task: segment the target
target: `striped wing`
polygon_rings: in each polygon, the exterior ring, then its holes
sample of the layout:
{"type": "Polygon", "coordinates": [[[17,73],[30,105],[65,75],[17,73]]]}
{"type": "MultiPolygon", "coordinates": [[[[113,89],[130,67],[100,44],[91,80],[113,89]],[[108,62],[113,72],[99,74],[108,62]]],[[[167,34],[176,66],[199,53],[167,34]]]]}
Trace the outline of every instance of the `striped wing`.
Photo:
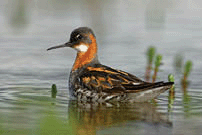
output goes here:
{"type": "Polygon", "coordinates": [[[98,92],[100,91],[108,93],[115,93],[130,92],[134,93],[144,90],[142,91],[146,90],[154,85],[153,83],[148,83],[141,80],[135,76],[123,71],[114,69],[100,64],[97,64],[93,66],[88,66],[85,70],[85,72],[79,76],[79,80],[80,86],[89,90],[97,91],[98,92]]]}

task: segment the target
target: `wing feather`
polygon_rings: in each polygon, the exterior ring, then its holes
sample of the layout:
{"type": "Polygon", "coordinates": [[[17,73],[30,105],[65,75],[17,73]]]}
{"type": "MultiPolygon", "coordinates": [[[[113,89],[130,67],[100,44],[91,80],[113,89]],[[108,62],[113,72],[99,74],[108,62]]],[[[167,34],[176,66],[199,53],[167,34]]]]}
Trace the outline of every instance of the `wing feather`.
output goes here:
{"type": "Polygon", "coordinates": [[[139,92],[140,90],[144,90],[145,88],[149,88],[153,86],[153,84],[152,83],[148,83],[141,80],[135,76],[123,71],[114,69],[100,64],[98,65],[99,64],[92,66],[88,66],[83,73],[79,76],[80,84],[83,88],[86,88],[93,91],[97,91],[97,92],[101,91],[109,93],[114,93],[133,92],[139,92]]]}

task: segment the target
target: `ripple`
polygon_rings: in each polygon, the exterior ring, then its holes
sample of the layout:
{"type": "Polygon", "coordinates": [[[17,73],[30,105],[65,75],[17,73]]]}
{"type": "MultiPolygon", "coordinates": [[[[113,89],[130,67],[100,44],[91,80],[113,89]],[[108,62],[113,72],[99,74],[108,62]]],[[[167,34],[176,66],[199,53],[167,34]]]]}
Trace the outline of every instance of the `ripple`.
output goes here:
{"type": "Polygon", "coordinates": [[[2,106],[9,105],[7,104],[14,105],[19,104],[21,103],[25,105],[25,104],[30,105],[37,105],[39,106],[53,103],[53,102],[58,104],[55,105],[60,106],[68,106],[66,105],[67,103],[68,97],[64,95],[64,91],[62,90],[58,92],[58,94],[57,99],[55,99],[51,98],[51,93],[50,88],[31,87],[10,87],[8,88],[2,88],[0,94],[0,101],[2,102],[2,106]],[[60,96],[61,95],[63,96],[60,96]]]}

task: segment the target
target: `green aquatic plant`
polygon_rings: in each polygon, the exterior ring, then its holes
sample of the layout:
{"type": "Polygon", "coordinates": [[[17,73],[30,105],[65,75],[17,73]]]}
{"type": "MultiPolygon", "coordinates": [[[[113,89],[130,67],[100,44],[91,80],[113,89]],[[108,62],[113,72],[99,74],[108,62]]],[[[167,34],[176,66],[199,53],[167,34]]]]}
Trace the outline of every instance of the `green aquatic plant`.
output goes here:
{"type": "Polygon", "coordinates": [[[56,98],[57,93],[57,89],[56,84],[52,84],[51,92],[51,96],[52,98],[56,98]]]}
{"type": "Polygon", "coordinates": [[[161,65],[162,57],[161,53],[160,55],[159,53],[156,57],[155,64],[154,73],[152,77],[152,82],[154,83],[156,80],[157,74],[159,70],[159,66],[161,65]]]}
{"type": "Polygon", "coordinates": [[[189,76],[192,69],[192,61],[188,60],[185,64],[184,67],[183,77],[181,81],[183,94],[183,98],[184,108],[185,116],[187,117],[189,116],[190,106],[191,97],[188,95],[187,89],[188,85],[188,80],[187,82],[188,76],[189,76]]]}
{"type": "Polygon", "coordinates": [[[184,73],[183,82],[187,82],[187,79],[192,69],[192,61],[188,60],[190,61],[187,61],[185,64],[184,71],[183,75],[184,73]]]}
{"type": "Polygon", "coordinates": [[[148,48],[147,55],[147,62],[148,60],[147,64],[145,76],[145,80],[148,81],[150,80],[150,74],[152,67],[153,60],[155,55],[155,51],[156,51],[155,47],[152,46],[148,48]]]}
{"type": "Polygon", "coordinates": [[[181,81],[182,86],[183,90],[183,92],[186,92],[187,90],[188,83],[187,79],[190,74],[190,73],[192,69],[192,63],[190,60],[186,62],[184,68],[183,77],[181,81]]]}
{"type": "MultiPolygon", "coordinates": [[[[168,112],[170,112],[172,107],[173,107],[173,105],[175,97],[175,85],[173,84],[171,88],[169,90],[168,103],[168,112]]],[[[170,82],[174,82],[175,80],[173,75],[171,74],[169,74],[168,77],[168,81],[170,82]]]]}
{"type": "MultiPolygon", "coordinates": [[[[169,74],[168,77],[168,81],[171,82],[175,82],[174,76],[171,74],[169,74]]],[[[173,91],[174,91],[175,87],[175,84],[173,84],[171,88],[169,89],[173,91]]]]}

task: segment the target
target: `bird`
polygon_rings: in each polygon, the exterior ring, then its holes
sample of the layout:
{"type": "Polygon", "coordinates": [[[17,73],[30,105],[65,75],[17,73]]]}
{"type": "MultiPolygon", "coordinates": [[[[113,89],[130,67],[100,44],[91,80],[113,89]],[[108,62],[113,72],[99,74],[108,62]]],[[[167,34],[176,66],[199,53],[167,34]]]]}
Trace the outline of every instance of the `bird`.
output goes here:
{"type": "Polygon", "coordinates": [[[163,81],[152,83],[144,81],[133,75],[127,72],[120,70],[101,64],[98,59],[98,53],[97,55],[98,47],[95,35],[91,28],[87,27],[80,27],[75,29],[71,32],[69,41],[63,44],[51,47],[46,50],[51,50],[59,48],[69,47],[74,49],[77,51],[77,55],[69,76],[69,89],[70,97],[78,101],[85,102],[143,102],[147,102],[155,98],[167,90],[171,88],[174,82],[163,82],[163,81]]]}

